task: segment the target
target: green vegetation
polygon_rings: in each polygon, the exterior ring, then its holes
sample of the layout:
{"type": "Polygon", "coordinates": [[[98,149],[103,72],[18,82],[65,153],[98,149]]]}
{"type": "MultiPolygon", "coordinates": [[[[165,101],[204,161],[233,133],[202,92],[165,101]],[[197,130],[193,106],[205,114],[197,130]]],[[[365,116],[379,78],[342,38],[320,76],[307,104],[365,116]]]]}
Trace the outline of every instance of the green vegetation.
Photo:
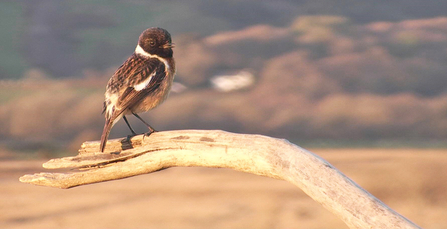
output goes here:
{"type": "MultiPolygon", "coordinates": [[[[0,35],[0,42],[5,43],[0,54],[0,73],[2,79],[23,79],[0,81],[0,134],[3,142],[14,142],[24,138],[31,143],[27,150],[41,146],[49,151],[57,151],[57,147],[78,147],[82,141],[98,139],[104,119],[101,114],[104,88],[108,79],[119,64],[133,51],[139,34],[147,27],[158,26],[166,28],[173,34],[177,72],[176,80],[189,88],[180,95],[173,93],[167,102],[147,115],[158,129],[222,129],[235,132],[256,133],[287,138],[299,144],[314,147],[363,147],[398,147],[405,146],[434,148],[446,146],[443,142],[447,135],[447,64],[447,17],[429,17],[420,19],[388,21],[373,15],[367,20],[362,16],[339,12],[317,15],[302,15],[303,5],[279,0],[271,7],[249,1],[230,1],[208,2],[198,0],[186,3],[178,1],[161,1],[156,4],[142,1],[123,2],[119,1],[55,2],[49,7],[42,1],[34,5],[18,4],[9,1],[0,3],[1,26],[9,31],[0,35]],[[215,75],[242,70],[253,72],[255,84],[240,91],[221,93],[210,88],[210,81],[215,75]]],[[[112,132],[112,137],[126,136],[126,126],[120,121],[112,132]]],[[[311,3],[300,3],[308,7],[317,7],[311,3]]]]}
{"type": "MultiPolygon", "coordinates": [[[[282,27],[287,27],[292,24],[291,28],[298,33],[301,45],[305,42],[308,46],[313,44],[313,55],[320,58],[331,54],[327,44],[340,34],[351,36],[352,25],[360,25],[378,21],[397,21],[412,18],[428,18],[446,15],[443,10],[447,3],[433,1],[429,2],[420,0],[409,3],[403,0],[394,1],[385,5],[371,2],[348,3],[344,1],[306,2],[295,2],[280,0],[271,5],[252,0],[240,1],[225,0],[221,1],[196,0],[187,2],[178,0],[170,1],[91,1],[54,1],[44,0],[36,2],[26,2],[4,1],[0,2],[0,27],[3,31],[0,35],[1,48],[0,57],[0,79],[20,79],[26,71],[33,68],[41,68],[55,78],[81,76],[84,69],[94,69],[103,70],[114,65],[118,65],[133,48],[137,36],[143,29],[153,26],[165,27],[177,37],[182,34],[205,36],[215,34],[221,31],[238,30],[258,24],[265,24],[282,27]],[[306,12],[316,12],[311,16],[306,16],[306,12]]],[[[406,31],[386,44],[391,54],[400,57],[416,56],[422,46],[418,38],[406,31]]]]}
{"type": "Polygon", "coordinates": [[[21,37],[23,34],[25,26],[25,18],[23,18],[23,9],[20,2],[12,1],[3,1],[0,6],[0,26],[3,30],[0,34],[0,79],[11,78],[20,78],[23,74],[25,69],[29,67],[22,54],[24,48],[21,37]]]}

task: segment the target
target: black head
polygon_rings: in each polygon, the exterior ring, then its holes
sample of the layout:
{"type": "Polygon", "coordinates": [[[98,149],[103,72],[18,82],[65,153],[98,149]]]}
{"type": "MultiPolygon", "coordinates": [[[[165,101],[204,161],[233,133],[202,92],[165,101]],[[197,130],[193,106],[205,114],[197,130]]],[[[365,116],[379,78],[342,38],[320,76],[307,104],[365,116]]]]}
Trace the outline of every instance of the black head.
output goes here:
{"type": "Polygon", "coordinates": [[[143,50],[148,53],[153,55],[157,55],[165,58],[174,56],[172,51],[173,45],[170,34],[165,29],[153,27],[145,30],[140,36],[138,43],[143,50]]]}

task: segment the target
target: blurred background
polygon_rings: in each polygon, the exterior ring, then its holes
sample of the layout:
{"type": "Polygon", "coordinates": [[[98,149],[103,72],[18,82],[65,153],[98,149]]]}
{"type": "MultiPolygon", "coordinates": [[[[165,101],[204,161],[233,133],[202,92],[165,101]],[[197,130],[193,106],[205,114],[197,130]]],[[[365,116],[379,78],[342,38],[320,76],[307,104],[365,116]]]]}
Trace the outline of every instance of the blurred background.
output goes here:
{"type": "MultiPolygon", "coordinates": [[[[101,112],[105,85],[112,74],[134,50],[139,35],[146,28],[155,26],[167,29],[173,36],[177,66],[176,86],[167,103],[143,115],[157,130],[184,129],[219,129],[242,133],[255,133],[284,138],[303,145],[320,146],[349,145],[381,145],[445,146],[444,140],[447,136],[447,20],[444,9],[447,3],[440,1],[395,1],[382,4],[376,1],[364,1],[352,4],[345,1],[253,1],[249,0],[205,1],[82,1],[39,0],[35,1],[0,1],[0,26],[2,30],[0,60],[0,146],[20,151],[65,152],[78,148],[83,141],[99,139],[104,121],[101,112]]],[[[130,133],[123,122],[119,122],[112,131],[112,137],[123,137],[130,133]]],[[[141,133],[147,129],[131,116],[131,121],[141,133]]]]}
{"type": "MultiPolygon", "coordinates": [[[[176,83],[168,100],[158,108],[142,115],[156,130],[191,129],[219,129],[240,133],[260,134],[287,139],[301,146],[313,148],[402,148],[445,149],[447,133],[447,2],[418,0],[368,1],[325,0],[319,1],[273,0],[224,0],[218,1],[196,0],[144,1],[140,0],[90,1],[37,0],[29,1],[0,0],[0,158],[6,160],[74,155],[83,141],[99,140],[105,117],[101,114],[105,88],[109,78],[134,50],[141,32],[150,27],[162,27],[170,32],[176,45],[174,52],[177,65],[176,83]]],[[[415,193],[422,199],[436,197],[434,202],[447,203],[446,199],[441,197],[447,188],[433,179],[433,188],[415,193]]],[[[130,133],[124,122],[120,121],[113,129],[110,138],[125,137],[130,133]]],[[[131,124],[141,133],[148,130],[137,119],[129,117],[131,124]]],[[[429,171],[427,176],[447,174],[441,165],[429,171]]]]}

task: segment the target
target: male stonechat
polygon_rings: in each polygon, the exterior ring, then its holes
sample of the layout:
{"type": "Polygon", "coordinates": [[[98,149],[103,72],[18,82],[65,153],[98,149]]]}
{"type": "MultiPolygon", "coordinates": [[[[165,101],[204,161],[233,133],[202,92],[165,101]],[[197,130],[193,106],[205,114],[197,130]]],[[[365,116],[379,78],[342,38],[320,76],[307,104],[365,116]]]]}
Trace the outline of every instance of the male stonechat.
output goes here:
{"type": "Polygon", "coordinates": [[[107,140],[112,127],[118,122],[121,117],[123,118],[133,135],[136,135],[125,116],[132,114],[140,120],[147,126],[149,130],[148,135],[156,131],[137,114],[151,110],[163,102],[168,96],[175,74],[175,62],[173,56],[173,45],[170,34],[165,30],[161,28],[149,28],[140,35],[137,46],[133,54],[121,65],[110,79],[106,87],[104,107],[103,113],[105,113],[105,124],[101,138],[100,151],[104,152],[107,140]]]}

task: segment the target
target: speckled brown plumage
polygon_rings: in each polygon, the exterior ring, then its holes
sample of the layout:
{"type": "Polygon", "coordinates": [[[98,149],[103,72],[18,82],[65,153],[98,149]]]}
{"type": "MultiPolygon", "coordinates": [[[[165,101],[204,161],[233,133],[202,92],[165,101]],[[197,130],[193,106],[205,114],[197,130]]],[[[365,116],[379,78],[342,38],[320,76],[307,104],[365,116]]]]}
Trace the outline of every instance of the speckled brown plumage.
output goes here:
{"type": "Polygon", "coordinates": [[[140,35],[137,47],[132,55],[121,65],[108,82],[105,95],[104,110],[106,121],[101,139],[101,144],[100,149],[103,153],[111,128],[122,116],[134,135],[135,133],[124,115],[133,114],[147,125],[151,133],[155,130],[151,127],[139,117],[137,113],[145,112],[156,107],[167,98],[175,73],[175,63],[173,58],[172,45],[170,34],[166,30],[159,28],[151,28],[146,30],[140,35]]]}

